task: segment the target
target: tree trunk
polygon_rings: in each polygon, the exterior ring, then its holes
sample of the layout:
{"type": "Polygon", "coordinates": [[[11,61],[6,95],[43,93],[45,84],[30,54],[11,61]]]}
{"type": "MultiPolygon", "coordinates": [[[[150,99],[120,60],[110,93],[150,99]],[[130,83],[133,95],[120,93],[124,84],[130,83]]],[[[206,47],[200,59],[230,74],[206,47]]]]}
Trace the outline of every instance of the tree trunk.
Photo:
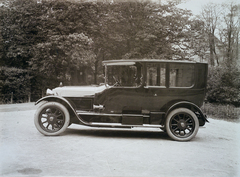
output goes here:
{"type": "Polygon", "coordinates": [[[214,41],[214,34],[210,33],[209,36],[209,43],[210,57],[210,65],[213,66],[215,65],[214,58],[214,46],[215,48],[214,44],[215,46],[214,41]]]}
{"type": "Polygon", "coordinates": [[[94,64],[95,69],[94,74],[94,84],[97,84],[98,80],[97,78],[98,72],[98,65],[100,60],[101,52],[102,48],[99,48],[96,56],[96,60],[94,64]]]}

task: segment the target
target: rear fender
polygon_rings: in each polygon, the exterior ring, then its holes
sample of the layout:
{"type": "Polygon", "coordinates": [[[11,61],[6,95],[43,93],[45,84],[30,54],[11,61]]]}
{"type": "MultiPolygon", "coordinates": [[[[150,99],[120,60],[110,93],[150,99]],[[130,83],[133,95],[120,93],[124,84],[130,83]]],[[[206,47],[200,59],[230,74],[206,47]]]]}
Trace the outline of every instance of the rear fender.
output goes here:
{"type": "Polygon", "coordinates": [[[182,102],[178,102],[174,104],[168,109],[166,113],[166,117],[167,117],[169,113],[173,110],[177,108],[183,107],[189,109],[195,113],[199,120],[199,124],[200,126],[204,126],[205,124],[205,122],[209,122],[206,118],[206,117],[198,106],[193,103],[185,101],[180,101],[182,102]]]}

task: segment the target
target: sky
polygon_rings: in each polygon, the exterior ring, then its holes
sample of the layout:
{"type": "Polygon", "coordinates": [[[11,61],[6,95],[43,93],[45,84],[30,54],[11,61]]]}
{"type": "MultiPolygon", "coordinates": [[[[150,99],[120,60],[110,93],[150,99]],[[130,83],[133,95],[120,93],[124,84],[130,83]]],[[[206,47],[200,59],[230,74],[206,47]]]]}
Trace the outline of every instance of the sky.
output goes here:
{"type": "MultiPolygon", "coordinates": [[[[230,2],[227,0],[188,0],[188,1],[177,6],[184,9],[192,10],[190,11],[192,11],[194,15],[199,15],[201,12],[203,6],[211,2],[212,3],[221,4],[225,2],[230,2]]],[[[236,2],[239,0],[234,0],[231,2],[236,2]]]]}

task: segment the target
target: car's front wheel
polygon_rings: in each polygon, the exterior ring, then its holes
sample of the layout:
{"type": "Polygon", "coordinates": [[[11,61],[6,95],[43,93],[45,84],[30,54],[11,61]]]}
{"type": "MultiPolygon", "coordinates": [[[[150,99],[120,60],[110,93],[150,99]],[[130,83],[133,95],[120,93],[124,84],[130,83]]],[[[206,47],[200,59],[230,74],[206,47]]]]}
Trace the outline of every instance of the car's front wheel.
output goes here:
{"type": "Polygon", "coordinates": [[[194,112],[191,111],[191,110],[184,108],[178,108],[170,112],[166,119],[165,126],[167,132],[170,137],[175,140],[180,141],[188,141],[195,137],[198,131],[199,127],[199,122],[197,117],[194,112]]]}
{"type": "Polygon", "coordinates": [[[68,111],[66,107],[63,105],[57,102],[47,102],[39,107],[36,112],[35,114],[34,121],[36,127],[39,132],[45,135],[58,135],[64,132],[68,126],[70,122],[70,116],[68,111]]]}

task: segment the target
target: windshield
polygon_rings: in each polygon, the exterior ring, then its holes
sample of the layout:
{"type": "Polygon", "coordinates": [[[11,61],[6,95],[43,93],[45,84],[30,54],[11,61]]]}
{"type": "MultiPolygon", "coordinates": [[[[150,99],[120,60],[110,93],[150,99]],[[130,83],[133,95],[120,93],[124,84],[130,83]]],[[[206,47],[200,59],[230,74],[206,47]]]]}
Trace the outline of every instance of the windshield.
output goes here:
{"type": "Polygon", "coordinates": [[[118,86],[133,87],[137,87],[140,85],[141,85],[142,78],[141,69],[142,68],[140,64],[136,65],[112,65],[106,66],[106,82],[109,86],[113,86],[120,87],[118,86]]]}

